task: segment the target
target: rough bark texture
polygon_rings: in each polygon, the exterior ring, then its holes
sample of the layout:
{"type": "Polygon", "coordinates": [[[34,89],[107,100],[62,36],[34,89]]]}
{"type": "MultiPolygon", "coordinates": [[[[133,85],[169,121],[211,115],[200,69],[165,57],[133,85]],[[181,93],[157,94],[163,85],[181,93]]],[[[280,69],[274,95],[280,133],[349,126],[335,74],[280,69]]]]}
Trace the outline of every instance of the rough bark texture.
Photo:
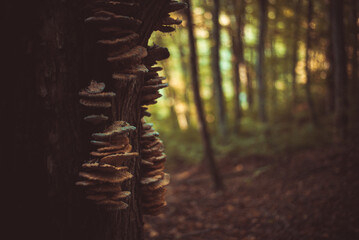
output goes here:
{"type": "Polygon", "coordinates": [[[265,101],[266,89],[266,85],[264,77],[265,66],[264,65],[265,56],[264,52],[265,48],[265,38],[267,30],[267,0],[260,0],[259,2],[260,14],[260,20],[258,50],[257,71],[258,93],[258,105],[259,117],[262,122],[267,122],[267,114],[265,101]]]}
{"type": "Polygon", "coordinates": [[[217,168],[213,153],[210,136],[208,130],[200,95],[199,82],[198,76],[197,53],[195,39],[193,31],[193,24],[190,1],[186,0],[188,7],[185,11],[186,16],[188,24],[189,43],[190,51],[191,74],[195,105],[196,105],[197,112],[204,149],[205,159],[207,162],[213,181],[215,189],[223,189],[224,186],[220,175],[217,168]]]}
{"type": "Polygon", "coordinates": [[[214,0],[213,15],[213,37],[214,45],[212,49],[212,63],[214,90],[215,100],[217,112],[217,120],[219,133],[222,138],[224,137],[227,131],[226,114],[226,109],[225,102],[222,85],[222,81],[220,67],[220,33],[219,16],[220,4],[219,0],[214,0]]]}
{"type": "Polygon", "coordinates": [[[331,0],[330,4],[332,20],[332,37],[334,60],[334,74],[335,96],[335,115],[336,137],[340,140],[345,140],[347,133],[347,126],[348,122],[347,109],[347,76],[346,65],[347,61],[346,56],[344,45],[343,4],[341,0],[331,0]]]}
{"type": "MultiPolygon", "coordinates": [[[[132,162],[129,167],[135,178],[128,182],[126,187],[132,192],[129,202],[129,208],[123,211],[107,212],[85,200],[82,191],[74,184],[78,178],[78,172],[82,162],[87,159],[89,150],[88,140],[89,129],[83,122],[82,110],[79,103],[78,91],[86,86],[92,78],[100,80],[111,77],[105,61],[99,60],[94,63],[93,59],[103,59],[103,53],[95,49],[91,41],[93,36],[89,35],[84,20],[88,12],[87,6],[94,1],[60,1],[53,0],[31,2],[23,4],[18,2],[9,3],[8,11],[16,14],[15,27],[11,29],[9,45],[14,50],[10,52],[9,63],[12,74],[11,81],[16,83],[11,86],[13,109],[11,121],[14,126],[13,136],[16,140],[11,146],[23,145],[21,151],[15,151],[12,157],[5,161],[22,167],[16,188],[24,190],[19,197],[18,209],[26,216],[19,220],[20,214],[13,220],[14,224],[23,225],[28,238],[33,231],[43,234],[49,233],[45,239],[99,239],[103,240],[124,239],[142,239],[142,216],[139,199],[139,158],[132,162]],[[48,202],[39,205],[47,207],[45,216],[40,215],[44,224],[34,224],[40,211],[32,202],[23,199],[35,198],[34,187],[39,185],[33,183],[39,169],[47,173],[48,202]],[[40,162],[45,164],[38,168],[40,162]],[[42,167],[47,165],[47,170],[42,167]]],[[[141,125],[140,118],[140,92],[143,82],[140,78],[138,81],[122,81],[115,86],[119,96],[117,102],[119,119],[127,121],[139,130],[130,136],[134,150],[138,150],[141,125]]],[[[165,12],[166,0],[138,0],[140,9],[135,16],[143,21],[139,31],[141,45],[146,46],[155,24],[165,12]]],[[[13,236],[24,234],[18,230],[12,232],[13,236]]]]}

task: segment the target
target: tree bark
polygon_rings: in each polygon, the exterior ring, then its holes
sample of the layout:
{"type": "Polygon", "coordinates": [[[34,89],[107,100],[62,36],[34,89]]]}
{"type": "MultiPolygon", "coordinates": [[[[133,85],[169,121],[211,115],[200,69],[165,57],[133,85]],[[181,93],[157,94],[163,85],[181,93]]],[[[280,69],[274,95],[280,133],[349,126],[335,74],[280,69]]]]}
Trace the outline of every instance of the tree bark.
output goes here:
{"type": "Polygon", "coordinates": [[[351,2],[352,14],[353,34],[353,43],[352,64],[352,77],[351,82],[352,96],[356,97],[358,100],[357,96],[357,92],[359,75],[358,66],[358,43],[359,39],[358,36],[359,32],[357,20],[358,18],[357,10],[358,12],[358,5],[356,0],[352,0],[351,2]]]}
{"type": "Polygon", "coordinates": [[[265,65],[264,66],[265,56],[264,52],[265,48],[265,38],[267,30],[267,0],[259,0],[260,16],[259,36],[258,49],[257,71],[258,93],[258,104],[259,118],[263,123],[267,122],[266,100],[266,85],[264,77],[265,65]]]}
{"type": "Polygon", "coordinates": [[[217,115],[218,131],[221,138],[224,139],[227,132],[226,113],[225,99],[223,93],[221,73],[220,66],[220,32],[219,17],[219,13],[220,5],[219,0],[214,0],[213,17],[212,16],[213,22],[213,37],[214,45],[212,49],[212,67],[213,75],[214,89],[214,93],[216,105],[217,115]]]}
{"type": "Polygon", "coordinates": [[[307,24],[306,45],[306,56],[305,60],[306,64],[305,63],[306,80],[305,89],[308,107],[310,112],[311,119],[314,125],[317,125],[317,119],[315,111],[313,98],[311,92],[311,80],[309,63],[310,61],[309,52],[311,49],[311,24],[313,12],[313,9],[312,0],[308,0],[307,24]]]}
{"type": "Polygon", "coordinates": [[[198,74],[197,51],[193,29],[193,23],[191,9],[191,4],[189,0],[186,0],[188,7],[185,12],[187,18],[188,26],[188,32],[190,52],[191,73],[192,85],[195,103],[201,132],[204,150],[205,158],[207,162],[213,182],[215,189],[219,190],[224,188],[223,182],[215,162],[213,150],[212,148],[210,135],[208,131],[205,115],[202,104],[200,94],[200,90],[198,74]]]}
{"type": "Polygon", "coordinates": [[[336,134],[336,138],[341,141],[346,139],[347,135],[348,120],[347,111],[347,78],[346,64],[347,62],[344,44],[344,37],[343,10],[343,2],[339,0],[331,0],[330,5],[332,20],[332,37],[334,60],[334,74],[335,96],[335,118],[336,134]]]}
{"type": "Polygon", "coordinates": [[[297,81],[296,68],[298,60],[298,43],[300,31],[299,32],[300,26],[301,6],[302,1],[301,0],[297,0],[296,5],[294,11],[296,12],[295,17],[293,29],[293,37],[292,56],[292,89],[293,103],[296,104],[298,100],[297,91],[297,81]]]}
{"type": "MultiPolygon", "coordinates": [[[[78,176],[79,169],[84,160],[88,158],[89,149],[88,128],[83,122],[82,110],[79,102],[78,91],[88,85],[90,79],[102,81],[109,78],[109,70],[101,60],[97,63],[101,65],[94,69],[93,57],[102,58],[101,52],[97,51],[90,42],[93,36],[87,35],[88,29],[83,23],[88,11],[86,7],[91,1],[62,1],[51,0],[25,3],[12,2],[8,9],[17,14],[14,28],[11,33],[12,38],[8,46],[14,49],[9,56],[10,69],[16,69],[9,80],[18,83],[11,86],[10,91],[14,93],[11,100],[14,104],[12,118],[14,142],[12,148],[21,145],[21,151],[14,152],[13,157],[5,160],[20,167],[15,176],[18,175],[15,185],[20,193],[18,206],[23,212],[16,216],[17,231],[12,231],[12,236],[22,235],[24,229],[28,239],[32,232],[39,230],[39,234],[46,234],[45,239],[133,240],[142,239],[142,216],[139,199],[139,159],[134,160],[128,167],[134,176],[125,187],[131,191],[128,209],[114,212],[107,212],[85,200],[82,191],[75,186],[78,176]],[[35,198],[34,188],[38,185],[33,182],[39,170],[47,173],[48,202],[39,205],[46,206],[46,216],[40,215],[44,224],[35,223],[35,219],[42,211],[28,198],[35,198]],[[39,162],[47,164],[47,169],[38,166],[39,162]],[[29,211],[32,215],[26,216],[29,211]],[[19,228],[19,224],[25,226],[19,228]]],[[[124,82],[117,85],[117,89],[121,94],[117,103],[119,119],[127,121],[139,130],[129,137],[134,150],[138,150],[141,125],[139,99],[143,78],[132,82],[124,82]]],[[[157,1],[153,0],[145,1],[139,0],[140,8],[136,16],[143,21],[139,31],[141,45],[146,46],[155,24],[165,12],[166,0],[157,1]]]]}
{"type": "Polygon", "coordinates": [[[232,50],[233,54],[232,58],[233,78],[233,83],[234,93],[233,98],[234,118],[234,130],[238,135],[240,128],[240,123],[242,112],[240,100],[241,83],[239,71],[239,64],[240,66],[239,59],[238,51],[239,45],[238,47],[238,42],[234,36],[234,34],[232,34],[232,50]]]}

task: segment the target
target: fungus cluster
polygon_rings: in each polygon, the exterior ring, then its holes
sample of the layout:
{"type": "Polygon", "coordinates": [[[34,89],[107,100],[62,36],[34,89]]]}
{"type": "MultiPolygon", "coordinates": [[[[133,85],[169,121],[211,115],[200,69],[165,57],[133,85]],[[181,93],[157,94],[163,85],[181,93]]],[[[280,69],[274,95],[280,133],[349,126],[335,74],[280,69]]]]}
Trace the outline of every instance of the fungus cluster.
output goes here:
{"type": "MultiPolygon", "coordinates": [[[[91,143],[94,147],[94,151],[90,151],[90,160],[82,164],[79,175],[82,179],[75,184],[85,187],[87,193],[86,198],[95,202],[100,205],[104,205],[110,209],[122,209],[127,208],[127,204],[122,200],[130,195],[130,191],[122,191],[121,184],[134,176],[128,171],[128,167],[124,166],[124,162],[138,155],[138,152],[131,152],[132,147],[129,141],[129,132],[134,131],[136,128],[123,121],[115,121],[102,131],[91,134],[91,143]]],[[[90,85],[79,92],[80,97],[80,103],[88,110],[88,114],[83,119],[93,125],[95,129],[101,129],[108,124],[109,117],[107,115],[112,112],[107,110],[112,108],[116,94],[113,92],[105,92],[105,84],[101,82],[91,81],[90,85]]]]}
{"type": "Polygon", "coordinates": [[[159,133],[152,128],[152,124],[145,122],[142,118],[141,152],[142,157],[141,164],[141,171],[142,175],[141,182],[142,206],[144,214],[153,215],[158,215],[161,211],[162,208],[166,206],[165,195],[166,190],[165,187],[169,184],[170,178],[169,174],[164,173],[164,165],[166,158],[162,141],[159,138],[159,133]]]}
{"type": "MultiPolygon", "coordinates": [[[[141,15],[141,5],[132,1],[98,0],[90,6],[90,15],[84,20],[94,31],[95,40],[98,48],[105,53],[106,61],[112,69],[111,78],[101,82],[91,81],[88,87],[80,91],[80,104],[84,106],[87,112],[84,120],[92,125],[91,144],[94,149],[90,153],[90,159],[82,164],[79,175],[82,179],[75,184],[82,186],[86,189],[86,197],[100,205],[104,205],[110,209],[124,209],[128,206],[123,200],[132,193],[123,190],[125,181],[133,177],[128,168],[128,161],[138,156],[138,152],[132,152],[132,146],[129,140],[129,133],[136,130],[136,128],[121,120],[121,105],[123,101],[123,83],[138,81],[142,83],[140,98],[142,125],[140,130],[141,172],[141,191],[142,207],[145,214],[157,215],[166,204],[164,197],[166,191],[165,186],[169,184],[169,175],[163,172],[166,158],[162,141],[158,138],[159,134],[152,129],[152,124],[146,123],[143,117],[150,116],[147,106],[156,103],[158,98],[162,96],[158,91],[169,85],[162,81],[166,79],[157,73],[163,68],[156,66],[157,61],[163,60],[169,57],[168,49],[156,45],[144,47],[138,42],[142,41],[139,34],[143,22],[135,17],[141,15]]],[[[174,25],[178,25],[182,21],[170,17],[170,13],[183,8],[187,5],[173,0],[169,0],[160,18],[153,26],[153,31],[170,32],[175,30],[174,25]]]]}

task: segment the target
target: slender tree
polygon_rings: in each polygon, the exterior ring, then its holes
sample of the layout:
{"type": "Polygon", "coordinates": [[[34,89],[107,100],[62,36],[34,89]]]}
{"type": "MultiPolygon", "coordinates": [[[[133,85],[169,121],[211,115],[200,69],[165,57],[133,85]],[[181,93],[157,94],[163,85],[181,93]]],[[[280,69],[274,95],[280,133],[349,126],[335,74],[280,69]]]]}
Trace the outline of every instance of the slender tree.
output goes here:
{"type": "Polygon", "coordinates": [[[295,13],[295,18],[293,24],[293,28],[292,53],[292,89],[293,103],[296,104],[298,100],[297,93],[297,81],[296,68],[298,60],[298,49],[299,35],[300,33],[299,28],[300,30],[301,11],[302,0],[296,0],[295,8],[294,10],[296,14],[295,13]]]}
{"type": "Polygon", "coordinates": [[[306,74],[306,78],[305,89],[307,102],[313,124],[317,125],[317,119],[314,106],[314,102],[311,91],[311,78],[310,65],[309,67],[310,62],[310,58],[309,53],[311,49],[312,40],[311,37],[311,27],[313,11],[313,5],[312,0],[308,0],[307,24],[306,45],[305,69],[306,74]]]}
{"type": "Polygon", "coordinates": [[[267,122],[267,115],[265,99],[266,91],[266,85],[264,77],[265,65],[264,66],[265,54],[264,52],[265,48],[265,38],[267,30],[267,0],[259,0],[260,18],[259,34],[258,47],[257,45],[258,50],[257,71],[258,93],[258,103],[259,117],[262,122],[267,122]]]}
{"type": "Polygon", "coordinates": [[[345,140],[347,135],[348,120],[347,111],[347,78],[346,64],[347,62],[344,44],[344,37],[343,10],[343,2],[340,0],[331,0],[330,5],[332,21],[332,41],[334,61],[334,75],[335,97],[335,116],[336,136],[338,140],[345,140]]]}
{"type": "Polygon", "coordinates": [[[208,130],[200,95],[200,89],[198,75],[197,52],[193,28],[193,23],[191,9],[191,5],[190,0],[186,0],[187,5],[187,9],[185,10],[187,19],[190,54],[191,72],[192,86],[194,95],[194,99],[197,111],[198,119],[199,121],[203,144],[204,149],[205,159],[207,161],[208,165],[213,181],[215,189],[219,190],[224,188],[223,182],[215,162],[214,155],[208,130]]]}
{"type": "Polygon", "coordinates": [[[328,112],[333,113],[334,111],[335,96],[334,77],[334,62],[333,49],[332,36],[332,20],[333,22],[332,12],[330,9],[330,2],[328,2],[327,6],[327,10],[328,14],[327,15],[327,19],[329,23],[328,32],[328,46],[326,52],[326,57],[329,64],[326,78],[327,96],[327,108],[328,112]]]}
{"type": "Polygon", "coordinates": [[[234,129],[237,134],[239,133],[240,125],[240,123],[242,112],[240,100],[241,83],[239,71],[239,67],[238,50],[238,42],[235,37],[234,34],[230,34],[232,35],[231,41],[232,39],[232,49],[233,53],[232,58],[233,78],[233,83],[234,93],[233,97],[234,117],[234,129]]]}
{"type": "Polygon", "coordinates": [[[213,40],[214,44],[212,50],[212,69],[213,73],[214,93],[216,105],[217,115],[218,126],[219,134],[223,140],[226,134],[227,130],[226,115],[226,111],[225,100],[223,92],[220,65],[220,31],[219,16],[220,4],[219,0],[214,0],[213,15],[212,19],[213,21],[213,40]]]}

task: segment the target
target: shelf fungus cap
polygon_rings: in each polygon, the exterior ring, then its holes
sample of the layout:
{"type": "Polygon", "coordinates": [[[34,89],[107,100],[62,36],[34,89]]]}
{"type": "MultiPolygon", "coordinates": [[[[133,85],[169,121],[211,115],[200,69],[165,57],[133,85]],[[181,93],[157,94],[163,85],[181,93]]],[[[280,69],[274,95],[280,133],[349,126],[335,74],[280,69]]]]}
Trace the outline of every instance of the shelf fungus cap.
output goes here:
{"type": "Polygon", "coordinates": [[[160,175],[156,175],[152,177],[145,177],[141,179],[141,183],[142,185],[146,185],[152,183],[157,182],[164,176],[160,175]]]}
{"type": "Polygon", "coordinates": [[[143,139],[157,137],[159,136],[159,133],[156,131],[147,131],[140,137],[143,139]]]}
{"type": "Polygon", "coordinates": [[[151,162],[143,159],[142,158],[141,163],[143,166],[150,166],[155,165],[151,162]]]}
{"type": "Polygon", "coordinates": [[[119,166],[121,167],[110,165],[110,164],[92,163],[86,163],[82,164],[82,166],[84,169],[84,170],[88,169],[87,170],[108,172],[112,172],[127,171],[128,169],[128,167],[124,166],[119,166]]]}
{"type": "Polygon", "coordinates": [[[182,2],[175,1],[171,1],[169,4],[168,9],[167,7],[167,12],[172,12],[177,11],[183,9],[187,7],[187,4],[182,2]]]}
{"type": "Polygon", "coordinates": [[[115,194],[111,196],[111,199],[115,200],[122,199],[129,197],[131,194],[131,192],[129,191],[120,191],[122,192],[115,193],[115,194]]]}
{"type": "Polygon", "coordinates": [[[79,95],[83,97],[94,98],[112,98],[116,96],[117,95],[113,92],[107,92],[93,93],[89,93],[85,90],[81,90],[79,93],[79,95]]]}
{"type": "MultiPolygon", "coordinates": [[[[125,144],[121,144],[117,145],[111,145],[106,147],[102,147],[97,149],[98,152],[111,152],[117,150],[122,150],[124,149],[129,145],[125,144]]],[[[129,147],[128,149],[130,149],[129,147]]]]}
{"type": "Polygon", "coordinates": [[[145,177],[150,177],[158,175],[163,173],[164,167],[162,167],[160,168],[155,169],[151,169],[149,170],[144,172],[143,175],[145,177]]]}
{"type": "Polygon", "coordinates": [[[182,23],[182,20],[178,19],[171,18],[170,16],[167,16],[162,19],[162,24],[165,25],[178,25],[182,23]]]}
{"type": "Polygon", "coordinates": [[[90,152],[90,155],[96,157],[103,157],[114,154],[117,154],[129,152],[132,150],[132,145],[128,144],[127,146],[121,149],[110,151],[96,152],[98,151],[92,152],[90,152]]]}
{"type": "Polygon", "coordinates": [[[103,101],[97,101],[85,99],[80,99],[80,104],[81,104],[87,107],[96,108],[110,108],[111,106],[111,102],[103,101]]]}
{"type": "Polygon", "coordinates": [[[141,46],[137,46],[131,49],[127,52],[117,55],[118,56],[109,57],[106,59],[110,62],[119,62],[134,61],[138,61],[147,56],[147,49],[141,46]]]}
{"type": "Polygon", "coordinates": [[[153,123],[143,123],[142,126],[143,130],[149,130],[153,127],[153,123]]]}
{"type": "Polygon", "coordinates": [[[152,141],[146,142],[143,143],[143,148],[145,149],[149,149],[155,146],[159,145],[163,147],[163,144],[162,140],[158,139],[160,138],[156,138],[152,141]]]}
{"type": "Polygon", "coordinates": [[[129,68],[123,70],[124,73],[135,74],[141,73],[145,73],[149,71],[148,70],[147,68],[144,64],[140,64],[138,65],[132,66],[129,68]]]}
{"type": "Polygon", "coordinates": [[[142,92],[147,93],[154,93],[160,89],[167,87],[168,87],[168,83],[160,83],[162,84],[150,85],[146,85],[142,88],[142,92]]]}
{"type": "Polygon", "coordinates": [[[109,118],[106,116],[102,114],[100,115],[91,115],[84,117],[84,120],[92,124],[98,124],[102,122],[107,121],[109,118]]]}
{"type": "Polygon", "coordinates": [[[134,176],[130,173],[126,171],[119,171],[115,173],[117,174],[111,174],[100,172],[85,172],[81,171],[78,175],[89,180],[93,180],[101,182],[114,183],[119,183],[127,180],[133,177],[134,176]]]}
{"type": "Polygon", "coordinates": [[[162,154],[158,156],[154,156],[149,158],[144,159],[148,161],[149,161],[155,164],[156,163],[164,162],[166,161],[166,157],[167,157],[165,153],[162,153],[162,154]]]}
{"type": "Polygon", "coordinates": [[[96,146],[109,146],[112,144],[110,142],[102,141],[93,140],[89,141],[92,142],[90,143],[96,146]]]}
{"type": "Polygon", "coordinates": [[[85,89],[81,91],[84,91],[88,93],[93,93],[91,94],[99,93],[103,92],[103,91],[105,87],[105,83],[101,82],[97,82],[93,80],[91,80],[90,85],[85,89]]]}
{"type": "Polygon", "coordinates": [[[164,175],[163,179],[162,179],[151,184],[146,185],[146,188],[150,190],[156,190],[160,188],[162,188],[166,186],[170,183],[170,175],[166,173],[164,173],[164,175]]]}
{"type": "Polygon", "coordinates": [[[138,156],[138,153],[136,152],[130,152],[132,153],[115,154],[106,156],[102,158],[101,158],[100,162],[110,164],[115,166],[119,166],[125,161],[138,156]]]}
{"type": "Polygon", "coordinates": [[[123,121],[115,121],[111,126],[104,130],[104,132],[100,133],[93,133],[92,136],[95,139],[99,139],[99,140],[103,139],[107,139],[117,135],[125,134],[132,131],[136,130],[136,127],[132,126],[127,123],[123,121]]]}
{"type": "Polygon", "coordinates": [[[89,186],[94,186],[98,184],[97,182],[93,181],[77,181],[75,184],[75,185],[80,186],[86,187],[89,186]]]}
{"type": "Polygon", "coordinates": [[[166,79],[166,77],[162,76],[157,76],[155,77],[150,79],[144,82],[146,83],[144,84],[145,86],[154,85],[162,84],[162,81],[166,79]]]}
{"type": "Polygon", "coordinates": [[[116,73],[115,73],[112,76],[112,77],[114,80],[125,81],[127,80],[130,81],[136,80],[138,77],[137,75],[133,74],[116,73]]]}
{"type": "Polygon", "coordinates": [[[127,35],[126,36],[113,39],[98,40],[97,42],[102,45],[109,46],[120,46],[126,44],[127,44],[134,41],[138,39],[139,35],[136,33],[132,33],[127,35]]]}
{"type": "Polygon", "coordinates": [[[102,205],[106,205],[111,208],[109,209],[111,210],[119,210],[126,209],[128,206],[129,205],[121,201],[111,200],[112,199],[107,199],[105,200],[104,200],[96,202],[97,204],[102,205]]]}

